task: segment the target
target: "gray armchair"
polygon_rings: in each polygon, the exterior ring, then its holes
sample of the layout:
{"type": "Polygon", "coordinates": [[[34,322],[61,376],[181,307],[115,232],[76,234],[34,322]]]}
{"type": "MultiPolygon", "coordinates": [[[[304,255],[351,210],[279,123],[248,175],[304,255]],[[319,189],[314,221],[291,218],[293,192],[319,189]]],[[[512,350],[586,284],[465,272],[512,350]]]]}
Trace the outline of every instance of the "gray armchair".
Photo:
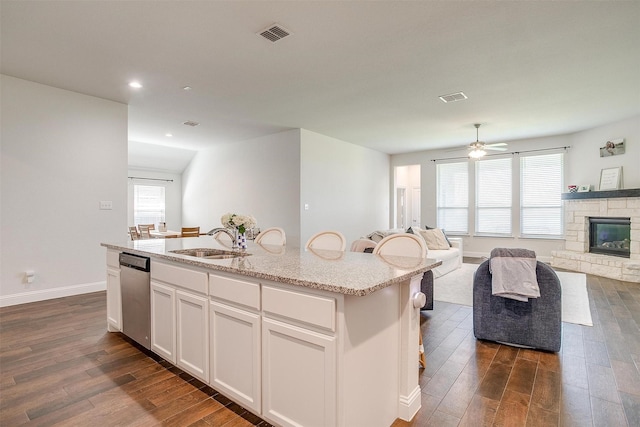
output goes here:
{"type": "Polygon", "coordinates": [[[538,261],[536,268],[536,274],[541,296],[524,302],[492,295],[492,277],[489,271],[489,260],[482,263],[475,273],[473,287],[473,314],[474,334],[477,339],[494,341],[506,344],[555,352],[560,351],[561,341],[561,287],[559,279],[553,270],[547,265],[538,261]]]}

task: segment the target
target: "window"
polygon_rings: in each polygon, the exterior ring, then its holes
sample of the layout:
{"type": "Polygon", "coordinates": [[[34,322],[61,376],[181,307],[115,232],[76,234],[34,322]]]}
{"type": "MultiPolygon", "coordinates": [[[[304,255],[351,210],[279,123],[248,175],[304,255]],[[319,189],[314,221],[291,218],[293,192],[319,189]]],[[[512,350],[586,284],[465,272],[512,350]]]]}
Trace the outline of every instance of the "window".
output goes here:
{"type": "Polygon", "coordinates": [[[134,185],[134,225],[143,224],[157,224],[160,222],[165,222],[165,187],[161,186],[139,185],[134,185]]]}
{"type": "Polygon", "coordinates": [[[447,234],[468,234],[468,190],[469,186],[468,161],[456,163],[443,163],[437,165],[437,224],[439,228],[446,230],[447,234]]]}
{"type": "Polygon", "coordinates": [[[476,226],[475,230],[476,234],[493,235],[512,235],[512,159],[506,158],[476,161],[476,226]]]}
{"type": "Polygon", "coordinates": [[[563,186],[563,153],[520,157],[521,191],[521,235],[528,237],[563,237],[563,216],[561,196],[563,186]]]}

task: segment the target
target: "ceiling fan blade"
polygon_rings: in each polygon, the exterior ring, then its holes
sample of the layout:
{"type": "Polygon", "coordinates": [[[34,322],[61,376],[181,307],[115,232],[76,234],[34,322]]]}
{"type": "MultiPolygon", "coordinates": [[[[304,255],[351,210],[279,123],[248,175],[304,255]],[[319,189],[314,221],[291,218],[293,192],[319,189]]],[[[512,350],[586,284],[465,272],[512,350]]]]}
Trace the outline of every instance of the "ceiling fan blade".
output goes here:
{"type": "Polygon", "coordinates": [[[499,146],[485,145],[484,149],[488,150],[499,151],[505,151],[508,149],[505,147],[499,146]]]}
{"type": "Polygon", "coordinates": [[[501,147],[507,146],[507,143],[502,142],[500,143],[485,144],[485,147],[496,147],[503,146],[501,147]]]}

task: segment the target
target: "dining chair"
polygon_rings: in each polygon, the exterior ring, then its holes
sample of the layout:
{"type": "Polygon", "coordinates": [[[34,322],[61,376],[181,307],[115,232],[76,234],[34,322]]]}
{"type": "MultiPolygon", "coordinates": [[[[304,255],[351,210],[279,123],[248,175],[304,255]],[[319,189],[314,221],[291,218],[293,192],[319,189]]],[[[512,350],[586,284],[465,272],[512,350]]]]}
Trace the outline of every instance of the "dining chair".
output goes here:
{"type": "MultiPolygon", "coordinates": [[[[404,257],[425,258],[427,253],[427,247],[424,239],[414,234],[406,233],[399,233],[387,236],[378,242],[373,250],[373,254],[404,257]]],[[[424,352],[424,348],[422,338],[422,334],[420,331],[419,336],[419,362],[422,368],[426,368],[426,360],[424,352]]]]}
{"type": "Polygon", "coordinates": [[[286,243],[286,237],[285,232],[282,228],[276,227],[272,227],[261,231],[255,239],[255,242],[259,244],[276,245],[284,246],[286,243]]]}
{"type": "Polygon", "coordinates": [[[346,240],[344,235],[338,231],[323,231],[312,235],[306,243],[305,249],[313,248],[314,249],[326,250],[345,251],[346,245],[346,240]]]}
{"type": "Polygon", "coordinates": [[[135,226],[131,226],[130,228],[129,226],[129,233],[131,240],[139,240],[140,238],[140,236],[136,227],[135,226]]]}
{"type": "Polygon", "coordinates": [[[200,231],[200,227],[182,227],[181,230],[181,237],[199,237],[200,231]]]}
{"type": "Polygon", "coordinates": [[[420,258],[425,258],[427,253],[427,248],[426,244],[422,238],[414,234],[406,233],[390,234],[377,243],[373,250],[374,254],[409,257],[420,258]]]}
{"type": "Polygon", "coordinates": [[[150,230],[149,225],[145,225],[139,224],[138,227],[140,239],[150,239],[151,237],[149,230],[150,230]]]}
{"type": "Polygon", "coordinates": [[[150,230],[155,230],[155,224],[139,224],[139,226],[141,225],[146,227],[150,230]]]}

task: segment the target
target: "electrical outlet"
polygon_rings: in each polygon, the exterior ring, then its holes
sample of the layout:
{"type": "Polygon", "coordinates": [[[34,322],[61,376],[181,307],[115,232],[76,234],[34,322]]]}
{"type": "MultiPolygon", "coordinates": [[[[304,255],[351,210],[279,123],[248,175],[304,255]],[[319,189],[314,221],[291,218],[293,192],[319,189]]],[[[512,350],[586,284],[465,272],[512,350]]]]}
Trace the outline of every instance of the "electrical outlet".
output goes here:
{"type": "Polygon", "coordinates": [[[304,210],[309,210],[309,204],[304,204],[304,210]]]}
{"type": "Polygon", "coordinates": [[[112,210],[113,206],[112,205],[112,201],[100,201],[99,204],[99,209],[102,210],[112,210]]]}

